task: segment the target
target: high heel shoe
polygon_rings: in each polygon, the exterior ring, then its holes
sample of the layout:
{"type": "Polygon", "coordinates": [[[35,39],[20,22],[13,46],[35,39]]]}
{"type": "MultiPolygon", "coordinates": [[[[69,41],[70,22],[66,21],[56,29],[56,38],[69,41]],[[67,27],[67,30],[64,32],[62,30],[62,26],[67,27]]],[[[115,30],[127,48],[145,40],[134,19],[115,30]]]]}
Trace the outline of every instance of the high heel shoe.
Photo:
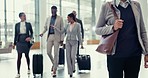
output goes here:
{"type": "Polygon", "coordinates": [[[76,70],[73,70],[73,72],[74,74],[76,70]]]}
{"type": "Polygon", "coordinates": [[[53,77],[56,77],[56,74],[53,74],[53,77]]]}
{"type": "Polygon", "coordinates": [[[17,74],[15,78],[20,78],[20,74],[17,74]]]}
{"type": "Polygon", "coordinates": [[[73,77],[71,74],[70,77],[73,77]]]}
{"type": "Polygon", "coordinates": [[[27,73],[28,74],[32,73],[30,71],[30,68],[27,73]]]}
{"type": "Polygon", "coordinates": [[[56,77],[56,70],[53,70],[53,77],[56,77]]]}

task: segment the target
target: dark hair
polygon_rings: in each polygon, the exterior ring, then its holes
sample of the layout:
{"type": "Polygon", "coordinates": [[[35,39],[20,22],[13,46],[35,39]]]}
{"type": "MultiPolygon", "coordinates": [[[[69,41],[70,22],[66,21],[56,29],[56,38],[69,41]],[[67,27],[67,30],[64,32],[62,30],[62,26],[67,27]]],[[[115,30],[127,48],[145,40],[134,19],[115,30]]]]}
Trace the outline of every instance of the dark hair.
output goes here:
{"type": "Polygon", "coordinates": [[[23,14],[26,14],[24,12],[20,12],[19,15],[20,18],[23,14]]]}
{"type": "Polygon", "coordinates": [[[57,7],[56,6],[52,6],[51,9],[57,9],[57,7]]]}
{"type": "Polygon", "coordinates": [[[72,13],[68,14],[69,18],[70,16],[76,23],[76,18],[74,14],[72,13]]]}

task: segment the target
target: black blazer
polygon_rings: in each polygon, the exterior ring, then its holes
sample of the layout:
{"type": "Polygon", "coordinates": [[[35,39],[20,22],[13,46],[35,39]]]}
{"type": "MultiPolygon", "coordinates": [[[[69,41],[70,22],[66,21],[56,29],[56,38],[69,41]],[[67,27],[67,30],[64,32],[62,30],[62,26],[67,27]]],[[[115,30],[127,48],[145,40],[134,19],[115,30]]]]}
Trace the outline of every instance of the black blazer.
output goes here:
{"type": "MultiPolygon", "coordinates": [[[[17,40],[18,42],[18,37],[20,33],[20,23],[21,22],[15,24],[15,32],[14,41],[14,45],[16,45],[17,40]]],[[[29,35],[27,36],[32,38],[33,36],[33,32],[31,23],[27,22],[25,22],[26,30],[26,34],[29,35]]]]}

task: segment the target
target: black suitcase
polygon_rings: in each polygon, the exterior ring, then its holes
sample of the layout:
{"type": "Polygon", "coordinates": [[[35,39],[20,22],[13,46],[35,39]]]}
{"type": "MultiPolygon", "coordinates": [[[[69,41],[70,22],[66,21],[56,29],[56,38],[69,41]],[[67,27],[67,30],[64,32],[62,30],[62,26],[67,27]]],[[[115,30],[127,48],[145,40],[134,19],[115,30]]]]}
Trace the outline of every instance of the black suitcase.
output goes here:
{"type": "Polygon", "coordinates": [[[43,55],[41,54],[34,54],[33,57],[33,74],[35,77],[35,74],[41,74],[42,77],[43,73],[43,55]]]}
{"type": "Polygon", "coordinates": [[[65,53],[64,48],[59,48],[59,65],[64,65],[65,63],[65,53]]]}
{"type": "Polygon", "coordinates": [[[91,60],[90,55],[78,55],[77,60],[79,70],[91,70],[91,60]]]}

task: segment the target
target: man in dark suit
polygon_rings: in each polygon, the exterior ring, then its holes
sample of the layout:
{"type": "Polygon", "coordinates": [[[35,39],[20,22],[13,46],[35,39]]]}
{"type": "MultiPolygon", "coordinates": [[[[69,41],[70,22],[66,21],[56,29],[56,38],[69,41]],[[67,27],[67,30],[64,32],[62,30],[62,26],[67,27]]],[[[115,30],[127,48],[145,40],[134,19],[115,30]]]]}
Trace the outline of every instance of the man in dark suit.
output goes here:
{"type": "MultiPolygon", "coordinates": [[[[84,33],[83,24],[81,20],[77,18],[76,18],[76,22],[78,22],[81,26],[81,31],[82,37],[82,41],[84,41],[84,33]]],[[[77,57],[79,54],[79,40],[78,42],[78,46],[77,53],[77,57]]],[[[75,15],[75,18],[77,14],[76,15],[76,11],[71,12],[75,15]]],[[[84,48],[82,44],[81,48],[83,49],[84,48]]]]}

